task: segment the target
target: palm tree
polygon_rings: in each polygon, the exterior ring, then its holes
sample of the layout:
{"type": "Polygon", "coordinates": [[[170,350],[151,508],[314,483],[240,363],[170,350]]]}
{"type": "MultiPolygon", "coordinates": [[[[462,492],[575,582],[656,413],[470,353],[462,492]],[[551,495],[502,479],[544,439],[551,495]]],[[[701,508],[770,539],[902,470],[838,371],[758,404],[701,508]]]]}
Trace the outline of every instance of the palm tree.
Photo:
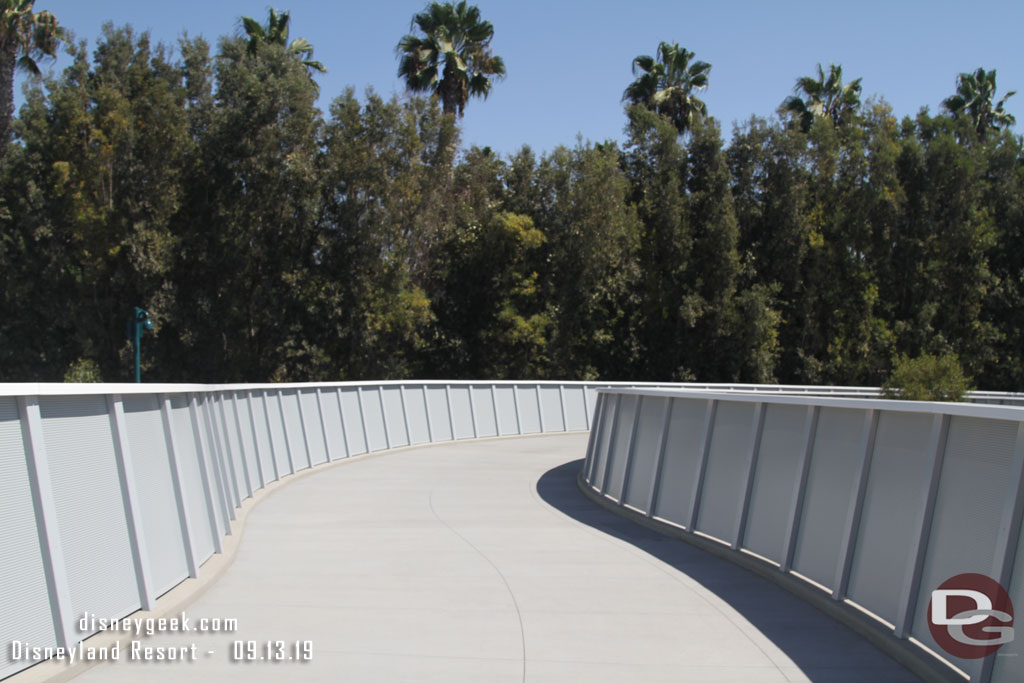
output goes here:
{"type": "Polygon", "coordinates": [[[987,71],[979,67],[974,73],[961,73],[957,79],[957,94],[945,99],[942,104],[954,117],[963,114],[969,116],[979,136],[983,138],[988,130],[1015,124],[1015,117],[1004,110],[1004,102],[1017,91],[1010,91],[993,107],[992,103],[996,89],[996,70],[987,71]]]}
{"type": "Polygon", "coordinates": [[[267,23],[263,25],[251,17],[245,16],[241,18],[242,26],[249,39],[248,52],[252,55],[256,55],[261,45],[277,45],[283,48],[286,54],[298,57],[307,69],[325,74],[327,70],[321,62],[312,60],[313,47],[307,39],[300,37],[288,44],[290,14],[286,12],[278,12],[271,6],[267,23]]]}
{"type": "Polygon", "coordinates": [[[39,75],[40,71],[37,61],[44,57],[55,57],[63,33],[54,15],[46,10],[36,13],[32,11],[35,0],[0,0],[0,162],[5,158],[9,133],[10,120],[13,113],[14,70],[19,69],[33,75],[39,75]]]}
{"type": "Polygon", "coordinates": [[[816,117],[830,119],[834,125],[839,126],[854,115],[860,104],[860,97],[862,90],[860,77],[847,84],[842,83],[842,66],[830,64],[827,78],[820,63],[817,67],[818,77],[805,77],[798,79],[794,91],[803,93],[807,96],[806,100],[795,95],[787,98],[782,105],[782,109],[794,115],[794,122],[798,122],[804,132],[809,131],[816,117]]]}
{"type": "Polygon", "coordinates": [[[660,42],[658,49],[658,60],[644,54],[633,59],[632,70],[634,75],[643,72],[624,92],[623,99],[636,104],[641,104],[671,119],[681,135],[690,129],[696,121],[707,116],[706,104],[693,94],[707,87],[711,65],[703,61],[690,61],[696,55],[675,43],[660,42]]]}
{"type": "Polygon", "coordinates": [[[490,44],[494,31],[492,22],[482,20],[477,6],[468,6],[464,0],[456,4],[431,2],[424,11],[414,16],[410,28],[416,26],[423,35],[407,34],[399,41],[396,50],[401,56],[398,73],[410,91],[436,93],[441,101],[443,112],[461,117],[470,96],[488,97],[493,81],[503,78],[506,72],[502,58],[491,54],[490,44]]]}

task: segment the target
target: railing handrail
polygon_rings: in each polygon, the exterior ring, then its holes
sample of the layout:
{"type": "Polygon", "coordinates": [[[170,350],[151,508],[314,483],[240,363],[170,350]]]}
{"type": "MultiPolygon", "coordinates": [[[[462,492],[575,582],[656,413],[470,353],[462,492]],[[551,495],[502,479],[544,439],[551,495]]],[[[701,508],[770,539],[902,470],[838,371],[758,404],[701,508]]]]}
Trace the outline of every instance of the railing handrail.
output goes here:
{"type": "MultiPolygon", "coordinates": [[[[0,382],[0,396],[130,394],[166,393],[171,394],[216,391],[284,390],[317,388],[326,389],[365,386],[443,386],[447,385],[500,386],[518,385],[603,387],[735,392],[752,392],[761,394],[839,395],[881,397],[881,389],[877,387],[834,385],[796,385],[733,383],[603,381],[599,380],[543,380],[401,379],[397,380],[359,380],[324,382],[206,384],[198,383],[74,383],[52,382],[0,382]]],[[[966,395],[971,399],[1016,399],[1024,403],[1024,392],[972,391],[966,395]]]]}
{"type": "Polygon", "coordinates": [[[1024,406],[998,405],[957,402],[936,402],[895,400],[872,397],[835,397],[820,395],[780,395],[758,392],[728,392],[698,391],[681,389],[611,387],[602,389],[603,393],[616,394],[649,395],[655,392],[660,395],[687,398],[698,398],[725,401],[750,401],[752,397],[759,403],[808,406],[827,406],[841,408],[870,409],[883,409],[894,412],[917,413],[985,418],[998,420],[1021,421],[1024,417],[1024,406]]]}

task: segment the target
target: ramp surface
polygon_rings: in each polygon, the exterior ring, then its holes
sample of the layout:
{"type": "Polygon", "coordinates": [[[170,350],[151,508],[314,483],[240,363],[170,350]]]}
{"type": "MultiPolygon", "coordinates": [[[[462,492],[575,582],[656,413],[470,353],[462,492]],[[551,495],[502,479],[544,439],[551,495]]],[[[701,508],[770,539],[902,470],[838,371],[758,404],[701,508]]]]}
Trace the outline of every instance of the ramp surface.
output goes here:
{"type": "Polygon", "coordinates": [[[82,683],[189,681],[425,681],[452,682],[675,681],[775,683],[806,681],[894,683],[918,679],[853,633],[777,587],[730,563],[616,517],[585,499],[574,484],[587,443],[586,433],[424,446],[327,469],[283,487],[251,512],[235,564],[186,614],[194,628],[201,618],[238,619],[236,632],[159,634],[141,641],[143,647],[196,648],[197,661],[125,661],[101,664],[74,679],[82,683]],[[312,661],[300,661],[309,641],[312,661]]]}

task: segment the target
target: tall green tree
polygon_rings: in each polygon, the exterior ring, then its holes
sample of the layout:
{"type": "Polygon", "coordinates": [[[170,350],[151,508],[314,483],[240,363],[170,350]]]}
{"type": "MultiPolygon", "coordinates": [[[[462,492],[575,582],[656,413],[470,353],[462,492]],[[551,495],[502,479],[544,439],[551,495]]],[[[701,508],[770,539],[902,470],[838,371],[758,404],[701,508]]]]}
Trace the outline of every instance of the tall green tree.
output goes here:
{"type": "Polygon", "coordinates": [[[827,118],[837,127],[855,115],[860,102],[862,88],[860,77],[844,84],[842,78],[842,66],[831,63],[827,77],[820,63],[817,67],[817,77],[807,76],[799,79],[794,89],[797,93],[803,93],[805,98],[795,95],[788,97],[782,105],[783,110],[791,114],[804,132],[808,132],[816,118],[827,118]]]}
{"type": "Polygon", "coordinates": [[[642,229],[631,201],[629,181],[620,164],[621,152],[614,143],[557,148],[542,160],[534,176],[532,196],[525,204],[531,208],[535,224],[544,231],[547,241],[543,263],[539,266],[542,290],[552,324],[549,344],[550,376],[589,379],[600,377],[623,379],[634,375],[640,354],[637,332],[642,291],[638,254],[642,229]]]}
{"type": "Polygon", "coordinates": [[[701,314],[700,300],[688,286],[687,273],[691,262],[693,238],[688,219],[685,192],[689,168],[686,162],[686,149],[680,143],[678,131],[670,120],[641,105],[631,105],[627,112],[629,119],[624,161],[637,211],[642,225],[638,256],[642,275],[640,315],[638,334],[645,362],[641,377],[666,381],[686,381],[696,378],[688,362],[688,334],[701,314]]]}
{"type": "Polygon", "coordinates": [[[362,106],[350,88],[331,103],[330,119],[324,127],[317,161],[320,181],[314,289],[317,315],[306,323],[307,334],[318,339],[329,356],[335,376],[347,379],[402,378],[431,372],[420,362],[429,349],[432,321],[430,280],[436,258],[435,252],[447,226],[442,199],[450,172],[450,158],[438,152],[452,136],[453,119],[442,115],[437,103],[418,98],[384,100],[371,90],[362,106]]]}
{"type": "Polygon", "coordinates": [[[422,35],[407,34],[399,42],[396,49],[400,56],[398,74],[411,92],[428,92],[438,94],[444,113],[462,117],[470,96],[487,97],[494,81],[503,78],[506,72],[503,58],[492,54],[490,45],[494,32],[492,23],[482,19],[478,8],[462,1],[457,4],[431,2],[423,12],[414,15],[411,26],[417,27],[422,35]]]}
{"type": "Polygon", "coordinates": [[[691,61],[696,54],[674,43],[660,42],[656,58],[648,55],[642,55],[635,58],[632,65],[633,75],[639,75],[626,89],[622,99],[633,104],[640,104],[670,119],[680,134],[686,133],[699,120],[707,116],[706,104],[695,95],[707,87],[711,65],[703,61],[691,61]]]}
{"type": "Polygon", "coordinates": [[[40,73],[37,61],[44,57],[55,57],[62,33],[55,16],[48,11],[33,12],[35,0],[0,0],[0,164],[5,157],[10,133],[9,128],[14,106],[13,101],[14,75],[17,68],[35,76],[40,73]]]}
{"type": "MultiPolygon", "coordinates": [[[[184,210],[178,215],[178,232],[185,247],[178,262],[179,302],[175,324],[168,332],[181,336],[185,361],[193,374],[240,382],[254,377],[280,379],[320,376],[327,364],[320,341],[303,331],[315,314],[309,296],[316,249],[315,225],[318,191],[316,160],[321,119],[314,105],[317,93],[304,65],[280,43],[263,45],[254,56],[248,53],[244,37],[222,38],[215,68],[217,88],[208,104],[200,88],[194,111],[200,134],[184,210]]],[[[203,76],[202,65],[196,65],[196,76],[203,76]]]]}
{"type": "Polygon", "coordinates": [[[30,92],[16,125],[24,144],[11,159],[21,186],[5,195],[13,199],[11,232],[20,235],[22,257],[31,277],[50,279],[61,288],[58,295],[39,287],[39,300],[53,296],[64,310],[35,335],[44,350],[50,334],[63,341],[62,354],[94,360],[107,379],[129,378],[129,348],[124,328],[133,304],[143,306],[154,315],[158,335],[175,301],[173,269],[179,245],[171,223],[181,206],[183,158],[189,148],[181,70],[169,60],[166,48],[151,45],[147,35],[106,25],[90,64],[84,45],[70,48],[74,61],[59,80],[47,82],[48,98],[37,87],[30,92]],[[60,329],[66,325],[71,331],[67,338],[60,329]]]}
{"type": "Polygon", "coordinates": [[[1003,96],[997,103],[993,104],[996,93],[996,69],[987,71],[982,67],[973,72],[959,74],[957,81],[957,93],[943,101],[942,106],[955,117],[963,115],[968,117],[979,137],[984,138],[988,131],[1015,125],[1015,117],[1004,109],[1005,101],[1017,92],[1011,91],[1003,96]]]}

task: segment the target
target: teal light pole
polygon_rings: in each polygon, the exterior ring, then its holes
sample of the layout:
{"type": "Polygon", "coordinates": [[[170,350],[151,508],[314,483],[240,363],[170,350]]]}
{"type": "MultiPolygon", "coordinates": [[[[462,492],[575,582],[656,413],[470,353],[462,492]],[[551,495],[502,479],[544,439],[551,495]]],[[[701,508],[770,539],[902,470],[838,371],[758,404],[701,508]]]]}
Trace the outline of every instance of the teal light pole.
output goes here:
{"type": "Polygon", "coordinates": [[[134,360],[135,382],[140,384],[141,380],[140,364],[141,360],[141,338],[144,331],[153,329],[153,324],[147,311],[137,306],[134,308],[131,323],[133,330],[134,360]]]}

